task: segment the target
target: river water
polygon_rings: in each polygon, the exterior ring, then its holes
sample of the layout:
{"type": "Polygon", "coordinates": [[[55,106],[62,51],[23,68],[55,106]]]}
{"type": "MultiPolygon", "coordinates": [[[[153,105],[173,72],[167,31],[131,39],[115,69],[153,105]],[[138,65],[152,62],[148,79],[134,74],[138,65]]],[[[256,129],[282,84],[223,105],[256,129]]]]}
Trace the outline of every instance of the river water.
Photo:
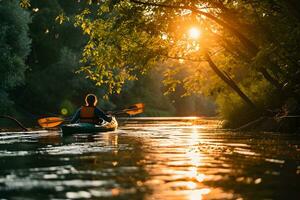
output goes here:
{"type": "Polygon", "coordinates": [[[250,133],[234,132],[220,128],[220,121],[206,118],[133,118],[124,122],[117,131],[90,135],[80,134],[64,137],[57,131],[52,131],[36,133],[0,133],[0,199],[118,199],[173,200],[180,199],[190,200],[213,199],[300,199],[300,135],[269,133],[250,133]]]}

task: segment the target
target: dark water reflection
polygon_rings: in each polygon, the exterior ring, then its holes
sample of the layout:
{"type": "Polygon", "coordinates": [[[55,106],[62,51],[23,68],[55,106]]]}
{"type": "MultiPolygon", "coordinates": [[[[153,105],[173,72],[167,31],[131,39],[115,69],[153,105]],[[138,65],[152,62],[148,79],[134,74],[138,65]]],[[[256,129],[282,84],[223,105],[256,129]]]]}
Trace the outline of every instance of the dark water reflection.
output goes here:
{"type": "Polygon", "coordinates": [[[0,133],[0,199],[164,199],[185,199],[189,200],[214,199],[300,199],[300,137],[295,135],[286,135],[271,133],[239,133],[218,129],[219,121],[202,118],[198,119],[178,118],[130,119],[118,131],[93,135],[76,135],[69,137],[62,137],[58,132],[24,133],[0,133]]]}

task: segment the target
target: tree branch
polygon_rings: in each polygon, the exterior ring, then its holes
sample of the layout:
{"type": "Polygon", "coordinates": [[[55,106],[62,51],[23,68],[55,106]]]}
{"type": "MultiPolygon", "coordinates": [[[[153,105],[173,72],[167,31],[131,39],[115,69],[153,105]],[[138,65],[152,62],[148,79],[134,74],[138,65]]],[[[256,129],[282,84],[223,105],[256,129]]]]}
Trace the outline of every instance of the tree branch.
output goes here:
{"type": "MultiPolygon", "coordinates": [[[[169,8],[174,9],[182,9],[189,10],[193,12],[204,16],[212,20],[224,28],[228,29],[231,33],[237,37],[243,45],[248,51],[251,56],[251,57],[255,57],[259,51],[259,49],[255,43],[254,43],[238,30],[237,29],[226,22],[213,15],[209,13],[198,10],[196,7],[176,5],[160,4],[150,2],[146,2],[135,0],[130,0],[131,2],[142,5],[152,6],[169,8]]],[[[269,81],[273,86],[279,90],[283,89],[280,86],[280,82],[271,76],[267,70],[263,67],[260,67],[257,71],[261,72],[265,79],[269,81]]]]}
{"type": "Polygon", "coordinates": [[[178,9],[189,10],[193,12],[204,16],[214,21],[221,26],[227,29],[238,38],[245,47],[247,47],[250,52],[251,52],[252,56],[254,56],[256,55],[258,51],[258,47],[241,33],[233,27],[222,20],[211,14],[206,12],[204,12],[195,7],[189,6],[174,5],[164,4],[159,4],[150,2],[146,2],[135,0],[129,0],[132,2],[141,5],[152,6],[157,7],[161,7],[173,9],[178,9]]]}
{"type": "Polygon", "coordinates": [[[0,115],[0,118],[8,119],[13,121],[21,128],[25,131],[28,131],[28,129],[24,126],[16,119],[10,116],[4,115],[0,115]]]}

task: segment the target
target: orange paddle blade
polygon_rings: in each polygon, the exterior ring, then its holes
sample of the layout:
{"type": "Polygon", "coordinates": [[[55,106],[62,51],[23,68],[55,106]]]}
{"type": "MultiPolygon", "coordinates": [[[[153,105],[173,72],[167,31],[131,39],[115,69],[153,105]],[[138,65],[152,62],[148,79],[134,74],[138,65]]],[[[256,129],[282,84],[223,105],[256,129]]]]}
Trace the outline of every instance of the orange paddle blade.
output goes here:
{"type": "Polygon", "coordinates": [[[133,105],[132,105],[126,109],[125,109],[118,111],[113,112],[114,115],[118,115],[126,113],[126,114],[133,115],[139,114],[143,112],[144,112],[144,107],[145,107],[143,103],[138,103],[133,105]]]}
{"type": "Polygon", "coordinates": [[[64,121],[64,119],[59,117],[46,117],[48,118],[44,118],[38,119],[38,123],[41,127],[46,128],[50,128],[55,127],[63,123],[64,121]]]}
{"type": "Polygon", "coordinates": [[[145,108],[145,104],[141,103],[138,103],[133,105],[137,108],[144,109],[145,108]]]}
{"type": "Polygon", "coordinates": [[[143,108],[138,108],[140,109],[134,109],[125,111],[125,113],[129,114],[130,115],[136,115],[141,113],[145,111],[144,110],[143,108]]]}
{"type": "Polygon", "coordinates": [[[145,105],[142,103],[138,103],[136,104],[135,104],[131,106],[127,109],[124,109],[123,112],[128,114],[130,115],[134,115],[139,114],[145,111],[144,110],[145,105]]]}
{"type": "Polygon", "coordinates": [[[136,103],[138,104],[134,104],[123,110],[123,111],[132,110],[144,109],[145,105],[142,103],[136,103]]]}

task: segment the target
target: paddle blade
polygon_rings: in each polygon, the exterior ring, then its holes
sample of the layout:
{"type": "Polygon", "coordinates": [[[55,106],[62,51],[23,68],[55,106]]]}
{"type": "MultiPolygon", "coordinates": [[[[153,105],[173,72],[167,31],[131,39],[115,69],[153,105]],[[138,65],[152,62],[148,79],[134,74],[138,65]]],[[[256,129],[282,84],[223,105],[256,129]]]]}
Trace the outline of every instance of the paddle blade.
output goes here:
{"type": "Polygon", "coordinates": [[[125,109],[118,111],[113,112],[112,114],[117,115],[127,114],[130,115],[136,115],[141,113],[144,112],[144,107],[145,107],[143,103],[139,103],[132,105],[126,109],[125,109]]]}
{"type": "Polygon", "coordinates": [[[144,109],[145,105],[146,104],[141,103],[138,103],[134,104],[123,110],[133,110],[144,109]]]}
{"type": "Polygon", "coordinates": [[[135,109],[129,110],[124,113],[126,113],[130,115],[136,115],[144,112],[144,109],[142,108],[138,108],[140,109],[135,109]]]}
{"type": "Polygon", "coordinates": [[[144,103],[136,103],[138,104],[134,104],[127,109],[144,109],[145,106],[144,103]]]}
{"type": "Polygon", "coordinates": [[[38,119],[38,123],[41,127],[46,128],[50,128],[55,127],[63,123],[64,121],[64,119],[59,117],[46,117],[48,118],[44,118],[38,119]]]}
{"type": "Polygon", "coordinates": [[[131,106],[127,109],[124,110],[124,112],[130,115],[136,115],[141,113],[145,111],[144,110],[145,105],[142,103],[138,103],[136,104],[135,104],[131,106]]]}

